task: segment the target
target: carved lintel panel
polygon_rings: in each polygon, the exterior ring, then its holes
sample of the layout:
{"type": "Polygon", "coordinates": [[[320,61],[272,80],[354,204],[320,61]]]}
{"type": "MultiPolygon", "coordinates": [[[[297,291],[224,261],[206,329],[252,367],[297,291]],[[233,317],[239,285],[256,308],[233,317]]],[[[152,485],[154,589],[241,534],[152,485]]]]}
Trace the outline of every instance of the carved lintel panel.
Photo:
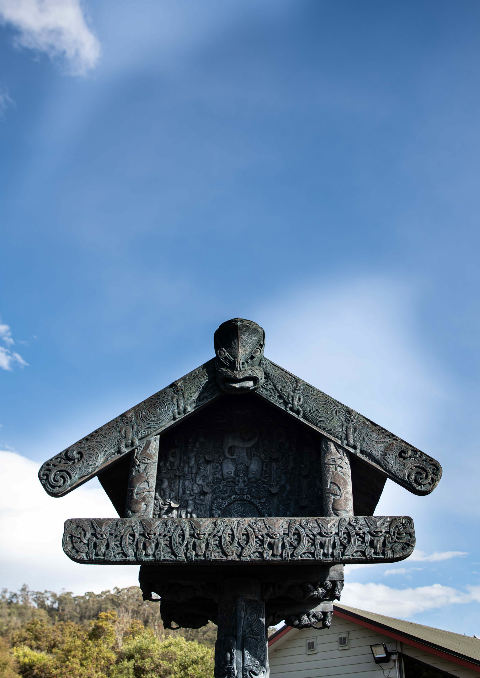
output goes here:
{"type": "Polygon", "coordinates": [[[215,678],[266,678],[268,674],[268,654],[265,618],[265,603],[261,600],[259,582],[252,580],[226,580],[225,585],[225,590],[219,601],[217,641],[215,647],[215,678]]]}
{"type": "Polygon", "coordinates": [[[149,518],[153,517],[159,446],[159,436],[153,436],[140,444],[132,454],[125,512],[125,517],[141,517],[149,518]]]}
{"type": "Polygon", "coordinates": [[[408,517],[357,517],[347,518],[282,518],[156,519],[78,519],[66,521],[63,542],[64,552],[73,560],[80,563],[140,564],[149,562],[162,564],[201,563],[217,564],[234,563],[291,563],[293,568],[296,563],[352,563],[395,562],[404,559],[412,553],[415,543],[413,520],[408,517]]]}
{"type": "Polygon", "coordinates": [[[322,440],[322,467],[323,487],[324,515],[329,516],[352,516],[354,512],[353,507],[353,500],[351,470],[348,454],[344,449],[324,437],[322,440]]]}

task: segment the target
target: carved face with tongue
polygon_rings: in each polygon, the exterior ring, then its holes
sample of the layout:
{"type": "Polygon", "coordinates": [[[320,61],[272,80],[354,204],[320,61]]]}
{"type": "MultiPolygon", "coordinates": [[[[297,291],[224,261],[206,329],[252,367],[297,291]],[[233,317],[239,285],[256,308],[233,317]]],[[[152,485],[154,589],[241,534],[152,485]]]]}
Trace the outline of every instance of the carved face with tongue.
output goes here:
{"type": "Polygon", "coordinates": [[[264,329],[252,321],[239,318],[235,318],[224,323],[218,328],[214,335],[214,344],[216,355],[217,382],[221,389],[228,393],[241,393],[254,391],[263,383],[264,373],[261,364],[264,349],[265,337],[264,329]]]}

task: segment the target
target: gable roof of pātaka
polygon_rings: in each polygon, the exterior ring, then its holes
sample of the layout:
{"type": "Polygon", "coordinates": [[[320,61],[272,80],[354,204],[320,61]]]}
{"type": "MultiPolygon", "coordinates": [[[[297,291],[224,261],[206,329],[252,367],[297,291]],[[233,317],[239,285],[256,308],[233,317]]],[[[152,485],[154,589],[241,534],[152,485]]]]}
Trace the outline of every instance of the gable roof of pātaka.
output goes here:
{"type": "MultiPolygon", "coordinates": [[[[381,634],[404,643],[471,669],[478,671],[480,664],[480,639],[419,624],[351,607],[339,604],[334,604],[334,617],[345,619],[375,631],[381,634]]],[[[269,647],[280,641],[284,642],[291,632],[298,632],[293,627],[283,626],[269,638],[269,647]]]]}
{"type": "MultiPolygon", "coordinates": [[[[442,470],[438,462],[375,423],[292,374],[264,357],[261,363],[265,377],[263,382],[254,393],[343,447],[349,452],[415,494],[423,495],[431,492],[439,482],[442,470]]],[[[142,440],[166,430],[187,416],[224,395],[217,384],[214,358],[77,442],[43,464],[39,472],[39,479],[47,493],[56,497],[63,496],[99,473],[134,449],[142,440]]]]}

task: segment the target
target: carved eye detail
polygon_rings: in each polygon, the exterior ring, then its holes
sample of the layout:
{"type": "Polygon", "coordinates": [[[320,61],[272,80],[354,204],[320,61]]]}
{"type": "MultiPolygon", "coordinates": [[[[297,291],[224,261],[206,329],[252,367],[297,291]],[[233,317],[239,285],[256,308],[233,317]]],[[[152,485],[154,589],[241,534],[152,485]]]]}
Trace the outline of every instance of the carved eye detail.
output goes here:
{"type": "Polygon", "coordinates": [[[217,356],[220,358],[224,358],[226,356],[226,352],[225,349],[221,348],[217,350],[217,356]]]}
{"type": "Polygon", "coordinates": [[[261,349],[257,347],[253,350],[252,355],[254,357],[258,357],[261,353],[261,349]]]}

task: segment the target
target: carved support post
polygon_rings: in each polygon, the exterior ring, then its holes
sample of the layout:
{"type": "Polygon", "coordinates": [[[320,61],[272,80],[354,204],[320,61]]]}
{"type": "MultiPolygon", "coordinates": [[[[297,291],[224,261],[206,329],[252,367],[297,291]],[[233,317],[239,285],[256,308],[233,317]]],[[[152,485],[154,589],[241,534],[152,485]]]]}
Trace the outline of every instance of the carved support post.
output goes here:
{"type": "MultiPolygon", "coordinates": [[[[350,460],[347,452],[342,448],[326,438],[322,438],[322,448],[321,457],[324,516],[348,517],[354,515],[352,484],[350,460]]],[[[343,587],[343,574],[344,566],[340,565],[342,572],[342,582],[338,584],[338,593],[335,597],[338,601],[343,587]]],[[[329,613],[328,622],[324,625],[329,626],[333,612],[333,603],[332,609],[329,613]]]]}
{"type": "Polygon", "coordinates": [[[153,517],[156,478],[159,450],[159,434],[142,442],[132,453],[128,486],[125,513],[125,517],[144,517],[149,518],[153,517]]]}
{"type": "Polygon", "coordinates": [[[336,445],[331,441],[322,437],[322,452],[321,459],[322,469],[323,491],[324,515],[341,517],[354,515],[351,471],[350,462],[348,454],[342,447],[336,445]]]}
{"type": "Polygon", "coordinates": [[[219,599],[217,640],[215,647],[215,678],[267,678],[269,674],[268,660],[267,631],[265,621],[265,604],[261,597],[261,586],[259,581],[254,579],[239,579],[225,580],[223,594],[219,599]]]}

